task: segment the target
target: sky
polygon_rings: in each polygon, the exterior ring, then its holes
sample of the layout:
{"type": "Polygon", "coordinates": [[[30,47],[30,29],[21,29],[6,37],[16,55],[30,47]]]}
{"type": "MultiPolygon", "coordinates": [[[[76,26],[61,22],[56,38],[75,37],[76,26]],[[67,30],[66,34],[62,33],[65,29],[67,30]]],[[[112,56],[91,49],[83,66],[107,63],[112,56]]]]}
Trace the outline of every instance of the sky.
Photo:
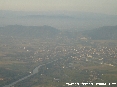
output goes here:
{"type": "Polygon", "coordinates": [[[0,0],[0,10],[5,10],[20,11],[66,11],[81,12],[86,12],[101,13],[106,14],[117,15],[117,0],[0,0]]]}

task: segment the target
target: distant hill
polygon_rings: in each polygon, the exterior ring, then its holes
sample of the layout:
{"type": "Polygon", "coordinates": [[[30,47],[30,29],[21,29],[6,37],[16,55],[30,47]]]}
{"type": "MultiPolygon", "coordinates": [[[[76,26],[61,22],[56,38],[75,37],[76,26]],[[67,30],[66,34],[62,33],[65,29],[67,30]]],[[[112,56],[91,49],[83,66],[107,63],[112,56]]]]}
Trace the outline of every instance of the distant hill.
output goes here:
{"type": "Polygon", "coordinates": [[[8,25],[10,26],[2,27],[0,29],[0,35],[6,36],[21,37],[35,37],[48,38],[46,37],[51,38],[56,37],[59,33],[60,31],[57,29],[50,26],[45,26],[47,25],[41,26],[29,26],[15,25],[8,25]]]}
{"type": "Polygon", "coordinates": [[[27,11],[29,12],[23,11],[16,11],[4,10],[0,10],[0,25],[1,27],[9,25],[16,25],[14,24],[22,25],[26,25],[31,26],[35,25],[36,26],[40,26],[44,24],[45,25],[49,25],[54,27],[58,29],[66,29],[64,30],[73,29],[71,30],[75,29],[79,29],[79,30],[83,29],[87,30],[92,29],[106,25],[112,26],[110,25],[116,25],[117,23],[117,15],[110,15],[98,13],[87,12],[83,12],[67,11],[66,12],[62,11],[56,11],[52,12],[50,11],[44,12],[38,11],[40,12],[35,12],[27,11]]]}
{"type": "Polygon", "coordinates": [[[92,38],[93,39],[98,40],[102,39],[101,40],[113,39],[111,40],[116,39],[117,39],[117,26],[103,26],[105,27],[101,27],[97,29],[92,30],[88,30],[83,33],[85,35],[92,38]]]}
{"type": "Polygon", "coordinates": [[[30,18],[28,19],[32,18],[36,18],[37,19],[41,18],[48,19],[46,18],[51,19],[73,19],[75,18],[70,16],[64,15],[26,15],[28,16],[23,16],[20,18],[30,18]]]}

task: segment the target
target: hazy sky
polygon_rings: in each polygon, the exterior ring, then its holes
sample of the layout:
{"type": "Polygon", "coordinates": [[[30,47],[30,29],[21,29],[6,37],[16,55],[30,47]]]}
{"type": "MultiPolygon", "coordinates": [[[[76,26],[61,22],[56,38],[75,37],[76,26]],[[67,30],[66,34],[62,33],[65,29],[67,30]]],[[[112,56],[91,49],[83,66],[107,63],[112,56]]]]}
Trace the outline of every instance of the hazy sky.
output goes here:
{"type": "Polygon", "coordinates": [[[73,11],[80,12],[78,11],[83,12],[94,12],[99,13],[112,14],[117,15],[117,0],[0,0],[0,10],[6,10],[21,11],[73,11]]]}

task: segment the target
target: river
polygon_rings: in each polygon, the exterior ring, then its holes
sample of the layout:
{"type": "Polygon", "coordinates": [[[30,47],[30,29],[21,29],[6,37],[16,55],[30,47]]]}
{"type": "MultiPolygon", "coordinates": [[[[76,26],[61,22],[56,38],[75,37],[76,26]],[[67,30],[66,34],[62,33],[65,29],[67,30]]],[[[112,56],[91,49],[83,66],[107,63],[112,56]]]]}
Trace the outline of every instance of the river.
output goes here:
{"type": "MultiPolygon", "coordinates": [[[[15,84],[24,80],[28,78],[28,77],[32,77],[31,76],[36,74],[37,72],[38,74],[38,69],[42,66],[43,66],[47,64],[43,64],[38,66],[37,66],[30,75],[28,75],[12,83],[8,85],[2,86],[5,87],[14,87],[15,84]]],[[[58,60],[57,58],[56,60],[46,63],[48,64],[58,60]]]]}

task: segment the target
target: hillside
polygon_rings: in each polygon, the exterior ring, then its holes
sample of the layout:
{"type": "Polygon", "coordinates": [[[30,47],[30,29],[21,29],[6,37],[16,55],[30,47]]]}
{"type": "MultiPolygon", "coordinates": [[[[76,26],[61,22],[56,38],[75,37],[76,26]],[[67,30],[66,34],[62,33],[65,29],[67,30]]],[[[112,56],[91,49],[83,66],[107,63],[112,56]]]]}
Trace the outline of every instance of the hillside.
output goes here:
{"type": "Polygon", "coordinates": [[[51,38],[57,36],[59,32],[59,30],[57,30],[57,29],[50,26],[45,26],[47,25],[41,26],[29,26],[15,25],[8,25],[10,26],[2,27],[0,29],[0,35],[5,36],[21,37],[37,37],[46,38],[46,37],[50,38],[51,36],[51,38]]]}
{"type": "Polygon", "coordinates": [[[113,39],[111,40],[117,39],[117,26],[103,26],[105,27],[96,28],[98,29],[84,31],[83,34],[89,37],[91,37],[91,39],[100,40],[104,40],[113,39]]]}

